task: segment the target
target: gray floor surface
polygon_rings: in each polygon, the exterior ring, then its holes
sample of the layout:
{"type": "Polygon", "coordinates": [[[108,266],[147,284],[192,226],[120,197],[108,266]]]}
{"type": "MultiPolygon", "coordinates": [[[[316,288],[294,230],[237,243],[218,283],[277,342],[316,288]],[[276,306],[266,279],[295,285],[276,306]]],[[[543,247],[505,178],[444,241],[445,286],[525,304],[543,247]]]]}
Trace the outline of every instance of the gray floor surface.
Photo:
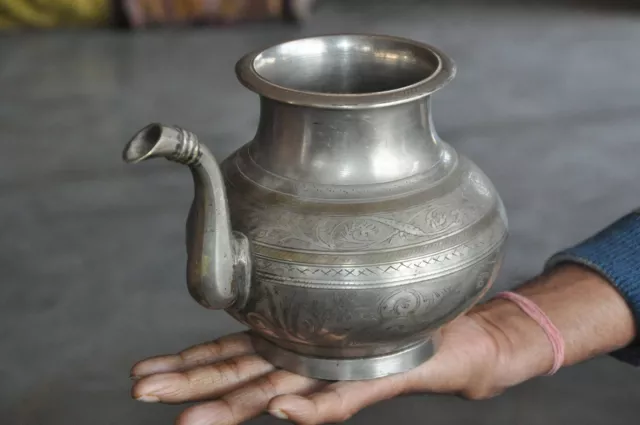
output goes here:
{"type": "MultiPolygon", "coordinates": [[[[190,177],[182,168],[159,162],[132,168],[121,163],[121,148],[132,133],[150,121],[176,122],[202,135],[217,156],[225,156],[254,135],[258,109],[257,98],[235,81],[233,63],[246,51],[292,37],[326,32],[357,31],[389,33],[433,43],[448,52],[460,66],[456,80],[435,96],[435,122],[442,136],[483,168],[499,189],[508,210],[512,233],[507,260],[497,288],[506,288],[539,271],[547,255],[587,236],[639,204],[640,158],[640,12],[616,9],[499,5],[469,6],[460,2],[406,1],[384,6],[361,1],[328,2],[304,28],[261,24],[249,26],[182,31],[54,33],[0,37],[0,268],[4,277],[0,289],[0,423],[15,425],[77,425],[171,424],[181,407],[138,404],[129,398],[129,367],[144,356],[170,352],[241,328],[223,313],[205,311],[189,298],[184,286],[183,224],[192,192],[190,177]]],[[[394,423],[548,425],[569,421],[582,424],[629,424],[640,415],[640,371],[605,357],[563,370],[556,377],[535,379],[487,402],[470,402],[447,396],[416,395],[392,400],[365,410],[347,422],[354,425],[394,423]]],[[[263,416],[251,423],[276,423],[275,419],[263,416]]]]}

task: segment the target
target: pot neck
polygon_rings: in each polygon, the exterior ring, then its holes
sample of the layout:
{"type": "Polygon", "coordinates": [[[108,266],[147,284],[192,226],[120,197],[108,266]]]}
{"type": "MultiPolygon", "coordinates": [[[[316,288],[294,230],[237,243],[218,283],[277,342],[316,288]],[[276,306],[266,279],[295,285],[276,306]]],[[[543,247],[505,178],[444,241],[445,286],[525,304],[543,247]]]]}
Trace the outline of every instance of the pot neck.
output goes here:
{"type": "Polygon", "coordinates": [[[403,179],[432,170],[440,163],[443,147],[433,127],[431,116],[431,100],[428,96],[406,103],[392,106],[352,110],[341,110],[296,106],[261,97],[260,121],[256,135],[250,146],[252,159],[260,166],[270,172],[292,180],[331,185],[355,185],[384,183],[403,179]]]}

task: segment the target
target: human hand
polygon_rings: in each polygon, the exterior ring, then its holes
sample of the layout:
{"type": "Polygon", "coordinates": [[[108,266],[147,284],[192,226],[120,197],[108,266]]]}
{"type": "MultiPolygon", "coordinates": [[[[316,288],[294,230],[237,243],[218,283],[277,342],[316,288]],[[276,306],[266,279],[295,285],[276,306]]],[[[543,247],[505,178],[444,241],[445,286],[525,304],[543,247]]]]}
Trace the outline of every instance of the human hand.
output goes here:
{"type": "Polygon", "coordinates": [[[132,396],[140,401],[168,403],[172,404],[199,401],[203,402],[185,410],[176,421],[180,425],[236,425],[266,412],[302,425],[332,423],[344,421],[362,409],[373,404],[402,394],[418,392],[447,393],[474,399],[486,398],[495,395],[511,384],[510,377],[503,376],[501,364],[506,361],[506,344],[483,315],[470,314],[459,318],[442,329],[436,341],[438,349],[434,357],[417,368],[405,373],[367,381],[344,381],[332,383],[312,379],[277,369],[254,353],[250,336],[245,333],[234,334],[212,342],[192,347],[178,354],[151,358],[137,363],[132,370],[132,378],[136,380],[132,389],[132,396]]]}
{"type": "MultiPolygon", "coordinates": [[[[236,425],[266,412],[302,425],[311,425],[342,422],[367,406],[402,394],[424,392],[455,394],[472,399],[488,398],[531,378],[548,372],[554,361],[554,354],[546,335],[539,325],[509,300],[495,299],[476,307],[469,313],[445,326],[436,339],[437,350],[434,356],[420,366],[408,372],[368,381],[322,382],[277,369],[254,353],[250,336],[245,333],[230,335],[217,341],[190,348],[176,355],[156,357],[139,362],[132,368],[133,397],[142,401],[167,403],[202,402],[185,410],[178,419],[178,425],[236,425]]],[[[542,275],[519,288],[521,294],[533,300],[549,317],[563,335],[566,343],[564,365],[570,365],[626,346],[637,337],[632,311],[614,287],[598,274],[579,266],[563,266],[548,274],[542,275]]]]}

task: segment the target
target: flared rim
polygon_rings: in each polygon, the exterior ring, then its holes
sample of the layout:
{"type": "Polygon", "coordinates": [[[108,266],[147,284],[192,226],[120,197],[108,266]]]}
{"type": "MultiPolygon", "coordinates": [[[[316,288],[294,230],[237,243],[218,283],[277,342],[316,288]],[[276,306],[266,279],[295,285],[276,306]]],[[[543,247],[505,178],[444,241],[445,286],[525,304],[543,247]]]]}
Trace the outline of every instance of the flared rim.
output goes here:
{"type": "Polygon", "coordinates": [[[264,48],[256,50],[245,55],[237,62],[235,69],[238,80],[247,88],[261,96],[285,103],[294,105],[334,109],[359,109],[389,106],[410,102],[427,96],[439,90],[455,77],[456,67],[452,59],[439,49],[431,45],[406,38],[379,34],[357,33],[337,33],[305,37],[274,44],[264,48]],[[429,75],[415,83],[391,90],[362,93],[330,93],[300,90],[280,85],[263,77],[256,69],[254,65],[257,58],[265,52],[291,42],[314,39],[326,39],[331,37],[373,38],[388,42],[394,42],[404,46],[419,49],[432,56],[436,62],[433,70],[429,75]]]}

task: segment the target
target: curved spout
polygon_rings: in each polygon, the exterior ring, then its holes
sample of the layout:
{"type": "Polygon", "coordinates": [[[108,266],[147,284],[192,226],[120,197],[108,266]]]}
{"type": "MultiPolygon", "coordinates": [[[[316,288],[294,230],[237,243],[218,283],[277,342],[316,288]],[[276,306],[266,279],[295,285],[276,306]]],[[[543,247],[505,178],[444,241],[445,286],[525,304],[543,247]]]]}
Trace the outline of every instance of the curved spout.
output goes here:
{"type": "Polygon", "coordinates": [[[153,123],[142,129],[128,142],[123,153],[123,160],[128,163],[136,163],[152,158],[163,157],[171,161],[189,166],[194,180],[194,197],[187,220],[187,280],[189,291],[196,300],[205,307],[213,309],[224,309],[242,302],[246,299],[250,277],[250,258],[248,238],[237,232],[232,232],[229,217],[229,213],[223,179],[216,160],[209,150],[199,142],[195,135],[181,128],[153,123]]]}

